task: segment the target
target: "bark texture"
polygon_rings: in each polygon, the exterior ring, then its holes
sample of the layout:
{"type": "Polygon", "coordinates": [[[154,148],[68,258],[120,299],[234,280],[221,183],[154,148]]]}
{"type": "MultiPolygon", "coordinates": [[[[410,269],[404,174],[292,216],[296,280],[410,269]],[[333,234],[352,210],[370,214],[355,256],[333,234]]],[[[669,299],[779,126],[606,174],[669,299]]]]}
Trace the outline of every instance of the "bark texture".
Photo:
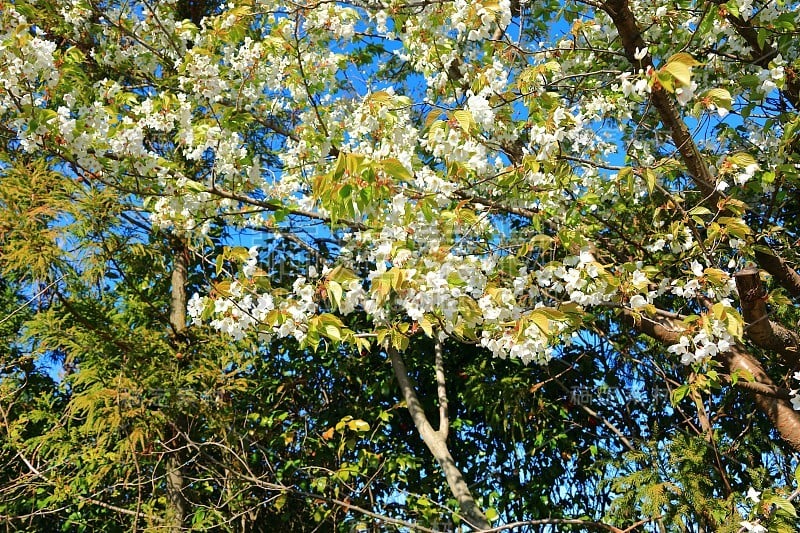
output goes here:
{"type": "MultiPolygon", "coordinates": [[[[767,374],[760,362],[751,354],[740,345],[735,345],[728,351],[720,354],[716,357],[724,366],[728,373],[747,373],[753,377],[753,382],[758,385],[747,389],[753,393],[754,401],[761,411],[765,414],[784,440],[795,450],[800,451],[800,412],[794,410],[791,405],[786,399],[760,393],[757,389],[762,389],[766,391],[781,391],[767,374]]],[[[638,330],[664,344],[674,344],[678,342],[683,332],[682,328],[667,319],[652,319],[644,317],[636,325],[638,330]]]]}
{"type": "MultiPolygon", "coordinates": [[[[181,420],[176,420],[173,428],[168,428],[168,434],[171,438],[168,444],[172,449],[168,450],[165,462],[166,471],[165,478],[170,520],[170,530],[174,532],[182,531],[188,511],[188,504],[183,494],[185,482],[182,470],[182,460],[177,441],[180,430],[181,420]]],[[[176,349],[180,349],[180,345],[184,338],[186,330],[187,304],[188,248],[184,240],[177,240],[173,252],[173,268],[171,278],[171,287],[169,319],[173,334],[173,339],[176,349]]]]}
{"type": "Polygon", "coordinates": [[[773,252],[769,253],[759,250],[755,251],[756,260],[761,267],[775,278],[776,281],[791,295],[795,297],[800,297],[800,276],[793,268],[788,265],[786,261],[773,252]]]}
{"type": "Polygon", "coordinates": [[[767,293],[760,278],[760,272],[756,269],[745,269],[737,273],[734,277],[739,295],[743,318],[747,325],[745,330],[747,337],[758,346],[770,351],[780,354],[784,362],[792,367],[797,367],[800,360],[800,335],[769,319],[766,302],[767,293]]]}
{"type": "Polygon", "coordinates": [[[388,351],[397,380],[406,403],[415,425],[424,442],[443,470],[448,484],[462,511],[462,517],[474,530],[483,530],[490,529],[491,525],[472,495],[446,444],[446,432],[434,430],[429,421],[411,383],[403,360],[398,351],[391,347],[388,351]]]}
{"type": "MultiPolygon", "coordinates": [[[[706,198],[706,201],[713,205],[715,210],[723,196],[716,190],[716,181],[692,137],[691,133],[676,107],[672,97],[662,86],[656,85],[652,88],[651,98],[662,122],[670,131],[672,140],[682,157],[683,161],[696,184],[706,198]]],[[[626,0],[610,0],[604,4],[604,9],[613,21],[622,41],[627,59],[635,67],[643,69],[653,68],[652,58],[648,53],[641,59],[636,58],[636,50],[644,50],[647,46],[642,37],[636,20],[626,0]]]]}

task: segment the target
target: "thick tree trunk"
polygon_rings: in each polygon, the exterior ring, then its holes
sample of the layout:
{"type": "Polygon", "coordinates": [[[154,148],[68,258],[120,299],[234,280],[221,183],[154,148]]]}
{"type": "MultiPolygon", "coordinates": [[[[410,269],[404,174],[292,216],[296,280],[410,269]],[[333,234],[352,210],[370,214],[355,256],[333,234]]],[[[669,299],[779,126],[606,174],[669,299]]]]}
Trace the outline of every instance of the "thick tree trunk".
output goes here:
{"type": "MultiPolygon", "coordinates": [[[[439,431],[433,429],[428,420],[411,383],[404,363],[398,351],[391,347],[388,351],[397,380],[415,425],[424,442],[444,471],[447,482],[460,507],[464,521],[477,530],[491,529],[489,521],[475,501],[463,476],[450,453],[446,443],[446,429],[440,426],[439,431]]],[[[446,415],[440,414],[445,421],[446,415]]],[[[443,413],[447,413],[445,405],[443,413]]],[[[442,392],[443,386],[438,390],[442,392]]]]}
{"type": "MultiPolygon", "coordinates": [[[[800,451],[800,412],[794,410],[789,401],[770,396],[755,393],[754,400],[761,411],[765,413],[784,440],[796,451],[800,451]]],[[[774,383],[766,373],[762,365],[749,353],[739,346],[734,346],[730,351],[720,354],[720,358],[731,373],[737,370],[745,370],[753,376],[755,382],[769,386],[774,386],[774,383]]]]}
{"type": "MultiPolygon", "coordinates": [[[[169,519],[171,532],[181,531],[188,511],[188,505],[183,493],[185,485],[182,469],[182,460],[178,438],[180,434],[181,420],[176,420],[171,428],[166,429],[172,449],[167,451],[167,457],[165,461],[166,471],[165,476],[169,519]]],[[[188,247],[183,239],[176,239],[173,251],[173,267],[171,279],[171,291],[169,315],[169,319],[173,334],[174,343],[177,350],[184,337],[186,328],[187,298],[186,289],[188,273],[188,247]]]]}
{"type": "Polygon", "coordinates": [[[183,240],[176,240],[176,245],[174,250],[173,265],[173,269],[171,279],[170,315],[169,320],[174,336],[181,340],[184,335],[186,329],[187,299],[187,295],[186,286],[188,274],[188,248],[183,240]]]}

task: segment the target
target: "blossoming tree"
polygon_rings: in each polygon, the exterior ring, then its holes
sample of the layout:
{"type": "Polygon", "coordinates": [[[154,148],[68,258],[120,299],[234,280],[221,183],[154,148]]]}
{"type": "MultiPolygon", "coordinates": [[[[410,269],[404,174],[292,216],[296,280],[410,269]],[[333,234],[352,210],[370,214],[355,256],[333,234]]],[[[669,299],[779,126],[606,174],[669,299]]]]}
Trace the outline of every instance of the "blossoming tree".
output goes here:
{"type": "MultiPolygon", "coordinates": [[[[797,2],[783,0],[634,1],[630,0],[291,2],[245,0],[229,3],[49,1],[0,2],[0,107],[6,165],[37,154],[63,179],[84,188],[114,191],[135,211],[147,213],[153,230],[171,235],[171,328],[177,347],[202,327],[236,341],[294,342],[292,350],[365,354],[391,363],[397,386],[420,437],[442,470],[463,525],[488,530],[495,518],[452,456],[458,433],[450,431],[447,360],[464,353],[552,368],[556,361],[570,369],[590,346],[604,346],[628,367],[642,366],[671,395],[672,405],[658,406],[672,416],[691,403],[685,422],[715,451],[729,513],[703,516],[705,527],[755,530],[793,517],[791,485],[766,497],[733,489],[746,479],[727,472],[720,455],[736,457],[736,435],[719,435],[720,416],[746,417],[751,405],[788,453],[800,451],[799,349],[794,301],[800,296],[797,247],[800,75],[797,2]],[[275,251],[288,241],[309,264],[283,287],[276,274],[288,257],[275,251]],[[256,233],[249,243],[206,254],[215,227],[233,233],[256,233]],[[418,389],[426,378],[436,385],[438,428],[418,389]],[[406,360],[411,352],[434,370],[411,379],[406,360]],[[206,271],[208,280],[189,298],[188,275],[206,271]]],[[[584,410],[629,453],[644,448],[633,432],[572,398],[569,405],[584,410]]],[[[605,524],[583,522],[615,532],[664,518],[657,511],[605,524]]],[[[363,421],[351,419],[338,429],[361,430],[363,421]]],[[[604,376],[630,388],[636,383],[621,375],[604,376]]]]}

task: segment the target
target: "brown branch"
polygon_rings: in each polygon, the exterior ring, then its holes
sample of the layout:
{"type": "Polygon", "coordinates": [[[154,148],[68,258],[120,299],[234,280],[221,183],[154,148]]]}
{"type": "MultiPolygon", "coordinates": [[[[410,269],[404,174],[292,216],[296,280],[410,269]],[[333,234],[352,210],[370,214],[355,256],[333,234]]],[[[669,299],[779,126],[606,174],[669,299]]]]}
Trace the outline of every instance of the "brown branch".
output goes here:
{"type": "MultiPolygon", "coordinates": [[[[94,498],[78,495],[77,497],[82,501],[108,509],[118,513],[136,517],[137,518],[145,518],[150,521],[161,522],[162,520],[160,517],[152,515],[146,515],[139,512],[113,505],[94,498]]],[[[40,478],[53,487],[59,486],[52,481],[33,465],[22,452],[17,451],[17,457],[19,457],[33,475],[40,478]]]]}
{"type": "Polygon", "coordinates": [[[354,511],[385,523],[405,527],[413,531],[419,531],[425,533],[436,533],[435,530],[403,520],[379,514],[346,501],[300,490],[294,487],[266,481],[252,472],[246,460],[238,453],[225,444],[218,442],[193,442],[188,435],[184,434],[189,446],[194,448],[211,463],[223,468],[238,479],[249,482],[258,487],[268,490],[290,495],[295,495],[313,501],[324,501],[338,506],[347,511],[354,511]],[[224,464],[213,455],[205,452],[203,448],[212,446],[218,447],[225,451],[231,457],[243,468],[244,472],[236,470],[230,470],[230,465],[224,464]]]}
{"type": "Polygon", "coordinates": [[[800,297],[800,274],[794,269],[787,264],[787,262],[772,251],[768,252],[761,250],[755,250],[755,258],[759,265],[766,271],[773,276],[776,281],[794,297],[800,297]]]}
{"type": "MultiPolygon", "coordinates": [[[[623,530],[612,525],[588,520],[578,519],[547,518],[534,520],[515,522],[483,531],[482,533],[496,533],[526,526],[553,525],[577,525],[592,529],[598,529],[612,532],[613,533],[624,533],[630,529],[623,530]]],[[[650,518],[648,520],[637,522],[637,526],[652,521],[650,518]]]]}
{"type": "MultiPolygon", "coordinates": [[[[589,416],[601,421],[620,441],[629,451],[635,452],[637,449],[619,428],[618,428],[609,420],[597,412],[587,406],[583,402],[578,402],[577,405],[589,416]]],[[[564,392],[571,393],[570,389],[559,379],[555,378],[551,378],[564,392]]]]}
{"type": "MultiPolygon", "coordinates": [[[[757,405],[767,416],[782,437],[793,449],[800,451],[800,412],[794,410],[789,401],[755,393],[754,398],[757,405]]],[[[754,382],[771,387],[775,387],[774,383],[766,373],[761,364],[748,352],[738,345],[734,345],[731,350],[721,353],[718,357],[723,363],[729,372],[742,371],[748,372],[754,377],[754,382]]]]}
{"type": "MultiPolygon", "coordinates": [[[[653,105],[657,110],[664,125],[670,130],[673,143],[678,150],[692,178],[714,210],[723,197],[716,189],[715,180],[692,137],[691,132],[682,118],[671,97],[663,87],[657,85],[652,88],[651,96],[653,105]]],[[[643,39],[635,17],[631,11],[627,0],[608,0],[603,6],[604,11],[610,16],[621,38],[627,59],[633,66],[646,70],[653,67],[652,57],[647,53],[643,59],[636,59],[636,51],[645,49],[647,45],[643,39]]]]}
{"type": "Polygon", "coordinates": [[[390,347],[388,351],[396,378],[406,403],[407,408],[422,439],[443,470],[450,489],[458,502],[463,513],[462,517],[466,523],[476,530],[486,530],[491,527],[490,523],[475,501],[461,472],[458,468],[441,434],[432,428],[410,380],[404,362],[398,351],[390,347]]]}
{"type": "Polygon", "coordinates": [[[60,291],[56,291],[55,296],[64,307],[69,314],[81,325],[89,331],[96,334],[99,338],[113,345],[122,353],[134,353],[135,349],[132,345],[115,337],[109,330],[114,328],[102,327],[103,325],[98,323],[98,320],[94,320],[84,315],[82,311],[71,302],[67,296],[60,291]]]}
{"type": "MultiPolygon", "coordinates": [[[[657,111],[662,122],[670,129],[673,141],[694,181],[706,198],[704,203],[713,211],[719,208],[720,202],[725,197],[715,188],[715,180],[710,171],[672,99],[663,87],[655,85],[651,94],[653,104],[657,111]]],[[[612,19],[622,40],[626,56],[631,64],[642,69],[653,68],[652,57],[648,54],[640,60],[635,57],[636,49],[643,50],[647,45],[643,39],[635,18],[628,5],[627,0],[609,0],[602,6],[612,19]]],[[[780,257],[761,252],[756,252],[756,258],[759,264],[776,278],[780,284],[796,297],[800,297],[800,275],[790,267],[780,257]]],[[[769,45],[759,46],[756,32],[749,23],[729,14],[728,18],[740,34],[754,50],[755,63],[766,68],[775,52],[769,45]]],[[[792,80],[787,80],[787,87],[783,92],[796,108],[800,99],[800,79],[796,78],[792,80]]]]}
{"type": "MultiPolygon", "coordinates": [[[[703,433],[703,437],[713,454],[715,463],[714,467],[722,480],[724,485],[724,493],[726,497],[730,496],[733,492],[725,469],[722,464],[720,455],[716,440],[714,436],[712,421],[704,404],[700,392],[694,388],[690,388],[689,396],[696,406],[698,420],[703,433]]],[[[719,525],[718,521],[712,516],[706,513],[703,513],[707,520],[716,529],[719,525]]]]}
{"type": "Polygon", "coordinates": [[[743,317],[747,325],[745,332],[748,338],[755,344],[760,347],[780,355],[784,362],[794,368],[800,364],[800,334],[770,320],[766,305],[767,292],[760,278],[759,269],[752,268],[739,271],[734,276],[739,296],[743,317]]]}
{"type": "MultiPolygon", "coordinates": [[[[800,451],[800,412],[794,410],[788,400],[769,395],[759,394],[755,386],[747,388],[754,393],[754,401],[761,411],[765,414],[784,440],[795,450],[800,451]]],[[[771,390],[778,388],[768,375],[759,361],[741,346],[737,344],[731,347],[728,351],[720,353],[716,357],[723,365],[729,374],[740,373],[747,373],[753,377],[753,383],[764,386],[771,390]]],[[[665,318],[653,319],[645,317],[635,323],[633,317],[626,313],[626,317],[641,332],[664,344],[676,344],[683,333],[671,320],[665,318]]]]}
{"type": "Polygon", "coordinates": [[[531,209],[522,207],[514,207],[505,205],[500,202],[486,198],[480,197],[470,194],[458,192],[453,195],[458,198],[469,202],[475,204],[493,208],[505,213],[516,215],[531,219],[535,217],[539,212],[536,208],[531,209]]]}
{"type": "Polygon", "coordinates": [[[761,383],[748,381],[741,376],[734,384],[729,375],[721,375],[723,380],[733,386],[756,394],[773,397],[774,398],[789,401],[791,398],[790,390],[785,388],[780,387],[773,385],[769,385],[761,383]]]}
{"type": "MultiPolygon", "coordinates": [[[[284,211],[289,214],[320,221],[325,223],[332,224],[331,218],[314,212],[300,209],[286,208],[277,201],[263,201],[251,197],[238,194],[220,188],[214,183],[210,188],[204,191],[210,194],[233,200],[261,208],[269,212],[284,211]]],[[[367,229],[367,226],[359,222],[339,220],[338,222],[351,228],[361,230],[367,229]]]]}

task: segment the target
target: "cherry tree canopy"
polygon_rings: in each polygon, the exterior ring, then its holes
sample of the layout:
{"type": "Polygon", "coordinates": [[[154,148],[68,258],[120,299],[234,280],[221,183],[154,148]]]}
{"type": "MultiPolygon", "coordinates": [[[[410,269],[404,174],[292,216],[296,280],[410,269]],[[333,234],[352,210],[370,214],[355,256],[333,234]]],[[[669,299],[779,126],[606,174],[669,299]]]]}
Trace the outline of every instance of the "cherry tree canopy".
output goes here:
{"type": "MultiPolygon", "coordinates": [[[[251,243],[201,258],[213,281],[190,297],[173,287],[176,333],[206,325],[233,339],[296,340],[300,348],[378,351],[390,360],[415,425],[440,464],[468,525],[490,527],[448,451],[447,400],[441,346],[478,346],[482,357],[510,358],[541,366],[583,344],[625,330],[659,346],[656,359],[685,368],[685,382],[673,391],[673,401],[701,400],[713,387],[743,388],[789,448],[800,452],[799,337],[794,327],[800,278],[797,272],[800,165],[800,48],[797,37],[800,6],[794,1],[552,0],[281,2],[246,0],[217,3],[178,2],[0,1],[0,114],[7,161],[19,154],[42,154],[65,180],[122,193],[157,228],[171,234],[186,254],[204,248],[215,225],[259,234],[251,243]],[[423,336],[434,340],[441,427],[434,431],[418,401],[402,359],[411,342],[423,336]],[[271,251],[288,240],[311,259],[307,272],[283,287],[276,281],[285,257],[271,251]]],[[[709,419],[697,415],[703,432],[714,433],[709,419]]],[[[758,532],[758,519],[741,526],[758,532]]]]}

